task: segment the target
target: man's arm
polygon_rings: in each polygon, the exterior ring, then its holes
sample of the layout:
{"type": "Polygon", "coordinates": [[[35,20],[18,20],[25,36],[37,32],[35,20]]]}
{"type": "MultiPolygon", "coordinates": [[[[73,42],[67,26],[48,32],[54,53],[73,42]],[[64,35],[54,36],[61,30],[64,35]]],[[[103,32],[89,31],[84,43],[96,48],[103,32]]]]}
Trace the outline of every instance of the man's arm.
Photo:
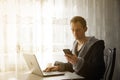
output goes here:
{"type": "Polygon", "coordinates": [[[57,61],[56,61],[54,65],[57,66],[61,67],[60,68],[59,72],[60,71],[67,71],[74,72],[73,67],[72,69],[72,64],[68,62],[69,63],[65,63],[57,61]]]}

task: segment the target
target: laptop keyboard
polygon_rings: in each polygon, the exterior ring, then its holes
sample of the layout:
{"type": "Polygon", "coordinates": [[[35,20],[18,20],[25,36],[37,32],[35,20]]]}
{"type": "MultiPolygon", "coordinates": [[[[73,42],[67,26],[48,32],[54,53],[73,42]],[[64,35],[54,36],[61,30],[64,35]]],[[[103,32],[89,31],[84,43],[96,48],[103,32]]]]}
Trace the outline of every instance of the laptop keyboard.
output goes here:
{"type": "Polygon", "coordinates": [[[57,72],[42,72],[45,74],[55,74],[59,72],[57,72]]]}
{"type": "Polygon", "coordinates": [[[53,72],[44,72],[42,73],[46,75],[53,74],[60,74],[62,72],[55,71],[53,72]]]}

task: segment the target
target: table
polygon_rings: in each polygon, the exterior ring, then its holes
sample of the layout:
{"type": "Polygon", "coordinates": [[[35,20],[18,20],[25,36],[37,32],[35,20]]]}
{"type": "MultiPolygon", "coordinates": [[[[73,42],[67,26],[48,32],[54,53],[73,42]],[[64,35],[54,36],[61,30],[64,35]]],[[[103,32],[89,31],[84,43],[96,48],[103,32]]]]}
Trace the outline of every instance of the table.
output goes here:
{"type": "Polygon", "coordinates": [[[43,77],[36,75],[32,74],[29,72],[3,72],[5,73],[0,73],[0,80],[57,80],[68,79],[72,79],[79,78],[83,79],[83,77],[82,76],[78,76],[77,74],[69,72],[65,72],[65,75],[57,76],[43,77]]]}

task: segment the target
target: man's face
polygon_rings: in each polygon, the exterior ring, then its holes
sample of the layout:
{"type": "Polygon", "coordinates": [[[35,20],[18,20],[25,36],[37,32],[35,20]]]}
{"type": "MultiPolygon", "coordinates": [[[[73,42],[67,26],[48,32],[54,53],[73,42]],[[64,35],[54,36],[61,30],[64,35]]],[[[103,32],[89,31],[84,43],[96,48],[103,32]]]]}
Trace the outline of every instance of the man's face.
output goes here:
{"type": "Polygon", "coordinates": [[[83,38],[84,36],[85,38],[85,33],[86,29],[84,28],[83,27],[81,23],[79,22],[75,22],[77,23],[71,23],[71,29],[74,36],[76,40],[79,40],[83,38]]]}

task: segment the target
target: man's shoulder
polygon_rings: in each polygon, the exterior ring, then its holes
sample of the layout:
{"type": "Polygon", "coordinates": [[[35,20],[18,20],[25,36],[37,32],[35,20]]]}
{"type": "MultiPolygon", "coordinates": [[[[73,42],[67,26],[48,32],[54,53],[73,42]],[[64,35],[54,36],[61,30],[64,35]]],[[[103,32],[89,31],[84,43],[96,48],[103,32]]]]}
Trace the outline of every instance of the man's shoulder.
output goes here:
{"type": "Polygon", "coordinates": [[[93,36],[94,37],[89,37],[89,43],[94,45],[97,44],[104,44],[104,40],[98,39],[93,36]]]}
{"type": "Polygon", "coordinates": [[[92,45],[104,45],[104,40],[99,40],[97,41],[92,45]]]}

